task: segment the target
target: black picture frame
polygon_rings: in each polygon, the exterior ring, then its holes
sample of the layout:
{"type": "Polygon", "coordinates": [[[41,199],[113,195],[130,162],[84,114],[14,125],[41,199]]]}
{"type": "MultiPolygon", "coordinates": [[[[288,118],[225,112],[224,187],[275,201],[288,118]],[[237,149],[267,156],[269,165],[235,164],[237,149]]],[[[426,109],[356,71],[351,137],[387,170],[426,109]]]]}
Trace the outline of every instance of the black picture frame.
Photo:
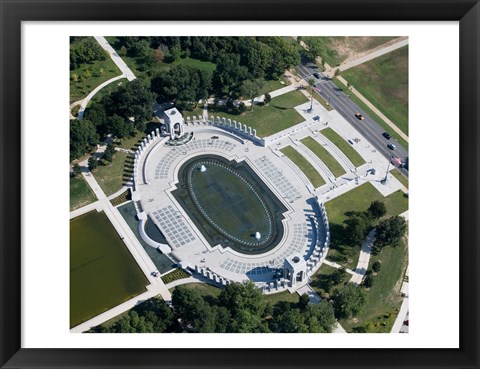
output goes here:
{"type": "Polygon", "coordinates": [[[0,273],[1,277],[0,320],[0,364],[2,368],[197,368],[377,368],[479,368],[479,250],[478,212],[479,204],[479,102],[480,6],[476,0],[412,0],[408,1],[392,0],[329,0],[325,1],[303,0],[235,0],[231,1],[195,0],[129,0],[116,2],[107,0],[77,1],[28,0],[24,1],[0,0],[1,27],[0,154],[0,273]],[[92,21],[203,20],[222,20],[305,21],[309,20],[354,21],[358,20],[377,21],[460,21],[460,27],[460,224],[460,349],[341,349],[251,349],[21,349],[21,187],[21,21],[92,21]]]}

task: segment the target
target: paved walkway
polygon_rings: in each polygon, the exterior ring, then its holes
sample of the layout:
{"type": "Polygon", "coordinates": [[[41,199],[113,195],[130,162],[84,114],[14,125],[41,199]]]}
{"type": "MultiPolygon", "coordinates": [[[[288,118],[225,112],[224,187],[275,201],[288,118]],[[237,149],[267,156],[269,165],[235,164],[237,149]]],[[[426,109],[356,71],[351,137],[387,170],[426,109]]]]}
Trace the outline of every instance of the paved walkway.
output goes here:
{"type": "Polygon", "coordinates": [[[355,270],[355,274],[351,278],[349,282],[354,283],[358,285],[362,283],[363,278],[365,275],[368,268],[370,256],[371,256],[371,251],[375,237],[375,229],[373,229],[367,236],[366,240],[363,242],[362,247],[360,252],[360,256],[355,270]]]}
{"type": "MultiPolygon", "coordinates": [[[[123,78],[127,78],[129,82],[137,78],[134,74],[122,59],[104,37],[100,36],[93,36],[99,44],[109,55],[114,63],[115,63],[122,73],[121,75],[112,78],[96,87],[87,97],[81,100],[75,102],[70,105],[70,110],[75,106],[80,104],[80,107],[77,118],[82,119],[85,110],[89,102],[93,97],[96,93],[109,84],[123,78]]],[[[74,118],[71,114],[70,119],[74,118]]]]}
{"type": "Polygon", "coordinates": [[[117,66],[121,71],[124,76],[130,81],[131,81],[137,78],[132,71],[103,36],[93,36],[99,44],[110,56],[112,60],[117,66]]]}
{"type": "MultiPolygon", "coordinates": [[[[81,100],[80,107],[78,114],[77,119],[83,119],[84,112],[89,102],[93,97],[93,96],[106,86],[120,79],[125,78],[124,74],[117,76],[110,79],[106,81],[98,86],[92,91],[91,91],[85,99],[81,100]]],[[[78,102],[72,104],[71,107],[74,106],[78,105],[78,102]]]]}
{"type": "Polygon", "coordinates": [[[408,37],[400,37],[376,48],[369,51],[367,54],[350,61],[341,64],[338,68],[341,72],[359,65],[400,48],[406,46],[409,42],[408,37]]]}
{"type": "Polygon", "coordinates": [[[394,324],[392,328],[391,333],[399,333],[401,330],[406,317],[409,311],[409,299],[408,295],[403,298],[403,301],[401,307],[394,324]]]}

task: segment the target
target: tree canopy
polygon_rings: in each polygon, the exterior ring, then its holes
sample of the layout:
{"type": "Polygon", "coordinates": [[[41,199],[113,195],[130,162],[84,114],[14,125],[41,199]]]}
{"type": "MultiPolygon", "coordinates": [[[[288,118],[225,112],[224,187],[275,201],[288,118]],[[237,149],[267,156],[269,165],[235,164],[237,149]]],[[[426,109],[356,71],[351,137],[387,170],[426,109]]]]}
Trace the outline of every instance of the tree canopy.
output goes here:
{"type": "Polygon", "coordinates": [[[89,152],[97,145],[99,141],[99,137],[96,131],[94,124],[88,120],[84,119],[82,120],[75,120],[71,121],[70,130],[70,160],[76,159],[89,152]]]}
{"type": "Polygon", "coordinates": [[[403,236],[405,235],[407,227],[405,219],[401,216],[395,216],[387,219],[379,223],[376,229],[374,247],[377,251],[388,245],[397,246],[403,236]]]}
{"type": "Polygon", "coordinates": [[[365,305],[367,300],[366,293],[363,287],[355,285],[356,284],[348,283],[344,288],[339,291],[337,291],[333,297],[333,299],[335,306],[335,310],[337,318],[350,318],[359,314],[363,309],[365,305]]]}

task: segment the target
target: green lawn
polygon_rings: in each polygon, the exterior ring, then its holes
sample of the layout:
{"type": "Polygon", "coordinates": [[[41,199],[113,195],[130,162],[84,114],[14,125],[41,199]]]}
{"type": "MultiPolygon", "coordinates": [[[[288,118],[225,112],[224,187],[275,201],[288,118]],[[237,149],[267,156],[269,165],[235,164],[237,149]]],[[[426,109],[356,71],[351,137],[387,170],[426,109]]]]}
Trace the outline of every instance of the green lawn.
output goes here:
{"type": "Polygon", "coordinates": [[[131,170],[126,169],[125,164],[126,164],[128,153],[116,151],[114,157],[112,164],[103,165],[99,164],[93,174],[100,186],[107,196],[111,195],[121,189],[131,175],[131,170]]]}
{"type": "Polygon", "coordinates": [[[285,155],[304,173],[315,188],[319,187],[326,183],[324,180],[314,167],[297,151],[291,146],[288,146],[281,149],[280,151],[285,155]]]}
{"type": "Polygon", "coordinates": [[[108,55],[104,61],[96,61],[90,64],[82,64],[76,69],[70,71],[70,103],[84,98],[95,88],[102,83],[112,78],[121,74],[121,72],[109,56],[108,55]]]}
{"type": "Polygon", "coordinates": [[[324,163],[330,170],[336,178],[337,178],[345,174],[345,170],[331,154],[320,144],[316,140],[311,137],[306,137],[300,141],[311,150],[318,158],[324,162],[324,163]]]}
{"type": "Polygon", "coordinates": [[[367,210],[371,203],[376,200],[384,202],[386,207],[387,213],[381,220],[396,215],[398,215],[408,210],[408,199],[400,189],[386,197],[384,197],[368,182],[332,200],[325,203],[325,206],[330,224],[331,237],[332,241],[327,256],[328,260],[336,262],[350,269],[354,269],[358,262],[361,244],[351,246],[347,242],[343,241],[345,236],[344,227],[344,221],[348,218],[346,214],[351,211],[355,211],[362,212],[367,210]]]}
{"type": "Polygon", "coordinates": [[[138,145],[141,141],[146,135],[145,133],[137,130],[135,130],[135,135],[132,137],[127,137],[120,139],[115,140],[115,144],[119,147],[131,150],[136,150],[138,145]]]}
{"type": "MultiPolygon", "coordinates": [[[[223,289],[208,284],[202,283],[189,283],[182,285],[185,287],[195,289],[208,301],[208,299],[214,298],[218,297],[222,290],[223,289]]],[[[283,292],[265,295],[264,295],[267,302],[269,302],[273,305],[283,301],[294,303],[298,303],[299,299],[299,295],[296,293],[291,293],[287,291],[283,291],[283,292]]],[[[169,291],[173,292],[174,288],[169,291]]]]}
{"type": "Polygon", "coordinates": [[[287,86],[289,84],[287,79],[282,76],[280,79],[276,80],[266,80],[264,85],[259,94],[259,96],[282,88],[287,86]],[[281,81],[282,82],[284,83],[282,85],[281,81]]]}
{"type": "Polygon", "coordinates": [[[216,64],[207,61],[203,61],[199,60],[188,57],[186,58],[181,58],[173,63],[169,64],[172,65],[183,65],[191,67],[202,70],[208,71],[212,73],[214,72],[216,68],[216,64]]]}
{"type": "Polygon", "coordinates": [[[373,276],[374,281],[372,287],[367,293],[367,303],[363,312],[357,316],[358,322],[356,323],[350,320],[345,321],[341,321],[342,326],[349,332],[352,328],[361,326],[366,327],[369,332],[385,333],[390,332],[402,302],[400,290],[408,261],[408,248],[405,241],[396,247],[385,247],[378,255],[372,256],[369,263],[370,269],[374,261],[381,260],[381,271],[377,275],[373,276]]]}
{"type": "MultiPolygon", "coordinates": [[[[194,289],[198,291],[204,298],[207,297],[214,297],[214,298],[218,297],[221,292],[221,288],[217,287],[204,283],[188,283],[181,286],[188,288],[194,289]]],[[[173,287],[170,291],[171,292],[175,291],[173,287]]]]}
{"type": "MultiPolygon", "coordinates": [[[[250,126],[257,131],[257,136],[262,137],[266,137],[281,131],[304,121],[303,117],[293,108],[308,101],[308,99],[299,91],[292,91],[274,98],[273,98],[268,106],[261,106],[255,105],[251,112],[249,107],[246,112],[239,114],[238,110],[229,110],[223,106],[215,107],[209,104],[209,116],[219,116],[234,120],[250,126]]],[[[201,115],[203,107],[198,106],[196,110],[186,110],[182,111],[184,117],[196,115],[201,115]]]]}
{"type": "MultiPolygon", "coordinates": [[[[327,292],[327,285],[326,287],[327,279],[326,277],[338,269],[323,263],[317,271],[310,277],[311,279],[310,285],[315,291],[320,296],[326,296],[327,292]]],[[[351,274],[345,273],[343,280],[337,285],[331,287],[330,293],[336,289],[340,289],[351,279],[351,274]]]]}
{"type": "Polygon", "coordinates": [[[384,202],[387,210],[386,218],[396,215],[398,215],[408,210],[408,198],[404,196],[403,192],[399,190],[385,197],[371,184],[367,182],[352,190],[325,203],[325,207],[328,215],[329,222],[337,224],[343,224],[343,222],[347,217],[346,212],[353,211],[366,211],[372,202],[378,200],[384,202]]]}
{"type": "Polygon", "coordinates": [[[408,135],[408,45],[350,69],[342,73],[342,76],[375,106],[397,125],[404,133],[408,135]]]}
{"type": "Polygon", "coordinates": [[[409,183],[408,179],[403,176],[398,169],[394,168],[396,169],[391,170],[390,173],[391,174],[398,180],[408,189],[409,183]]]}
{"type": "Polygon", "coordinates": [[[103,97],[110,94],[118,89],[128,83],[128,79],[124,78],[122,78],[107,85],[97,92],[90,101],[88,105],[89,106],[93,103],[100,101],[103,97]]]}
{"type": "Polygon", "coordinates": [[[77,177],[70,177],[70,211],[80,208],[93,202],[97,200],[96,196],[82,176],[77,177]]]}
{"type": "Polygon", "coordinates": [[[356,168],[362,165],[366,162],[355,149],[344,139],[339,135],[331,128],[326,128],[319,132],[326,137],[343,152],[356,168]]]}
{"type": "Polygon", "coordinates": [[[267,302],[274,306],[275,305],[280,302],[283,302],[298,303],[299,299],[300,296],[296,293],[291,293],[288,291],[284,291],[277,293],[264,295],[267,302]]]}

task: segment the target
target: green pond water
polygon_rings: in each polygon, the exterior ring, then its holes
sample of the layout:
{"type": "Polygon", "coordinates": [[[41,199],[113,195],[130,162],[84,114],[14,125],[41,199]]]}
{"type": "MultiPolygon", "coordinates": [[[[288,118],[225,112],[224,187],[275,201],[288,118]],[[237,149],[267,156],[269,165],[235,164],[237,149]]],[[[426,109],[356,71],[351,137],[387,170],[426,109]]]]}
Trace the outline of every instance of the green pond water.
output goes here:
{"type": "MultiPolygon", "coordinates": [[[[129,202],[116,208],[118,210],[146,252],[161,274],[163,274],[175,268],[177,260],[169,258],[158,250],[148,245],[141,237],[138,230],[139,221],[136,216],[135,208],[133,202],[129,202]]],[[[149,218],[144,229],[149,237],[155,241],[167,244],[167,242],[163,235],[149,218]]]]}
{"type": "Polygon", "coordinates": [[[283,234],[282,213],[287,210],[276,197],[245,162],[230,161],[215,155],[201,155],[188,161],[179,169],[179,183],[176,190],[171,192],[212,246],[219,244],[224,247],[229,247],[241,253],[258,254],[271,250],[279,242],[283,234]],[[257,231],[260,237],[255,238],[257,231]]]}
{"type": "Polygon", "coordinates": [[[70,221],[70,327],[73,327],[123,302],[146,291],[148,281],[118,234],[104,213],[94,211],[78,217],[70,221]]]}

